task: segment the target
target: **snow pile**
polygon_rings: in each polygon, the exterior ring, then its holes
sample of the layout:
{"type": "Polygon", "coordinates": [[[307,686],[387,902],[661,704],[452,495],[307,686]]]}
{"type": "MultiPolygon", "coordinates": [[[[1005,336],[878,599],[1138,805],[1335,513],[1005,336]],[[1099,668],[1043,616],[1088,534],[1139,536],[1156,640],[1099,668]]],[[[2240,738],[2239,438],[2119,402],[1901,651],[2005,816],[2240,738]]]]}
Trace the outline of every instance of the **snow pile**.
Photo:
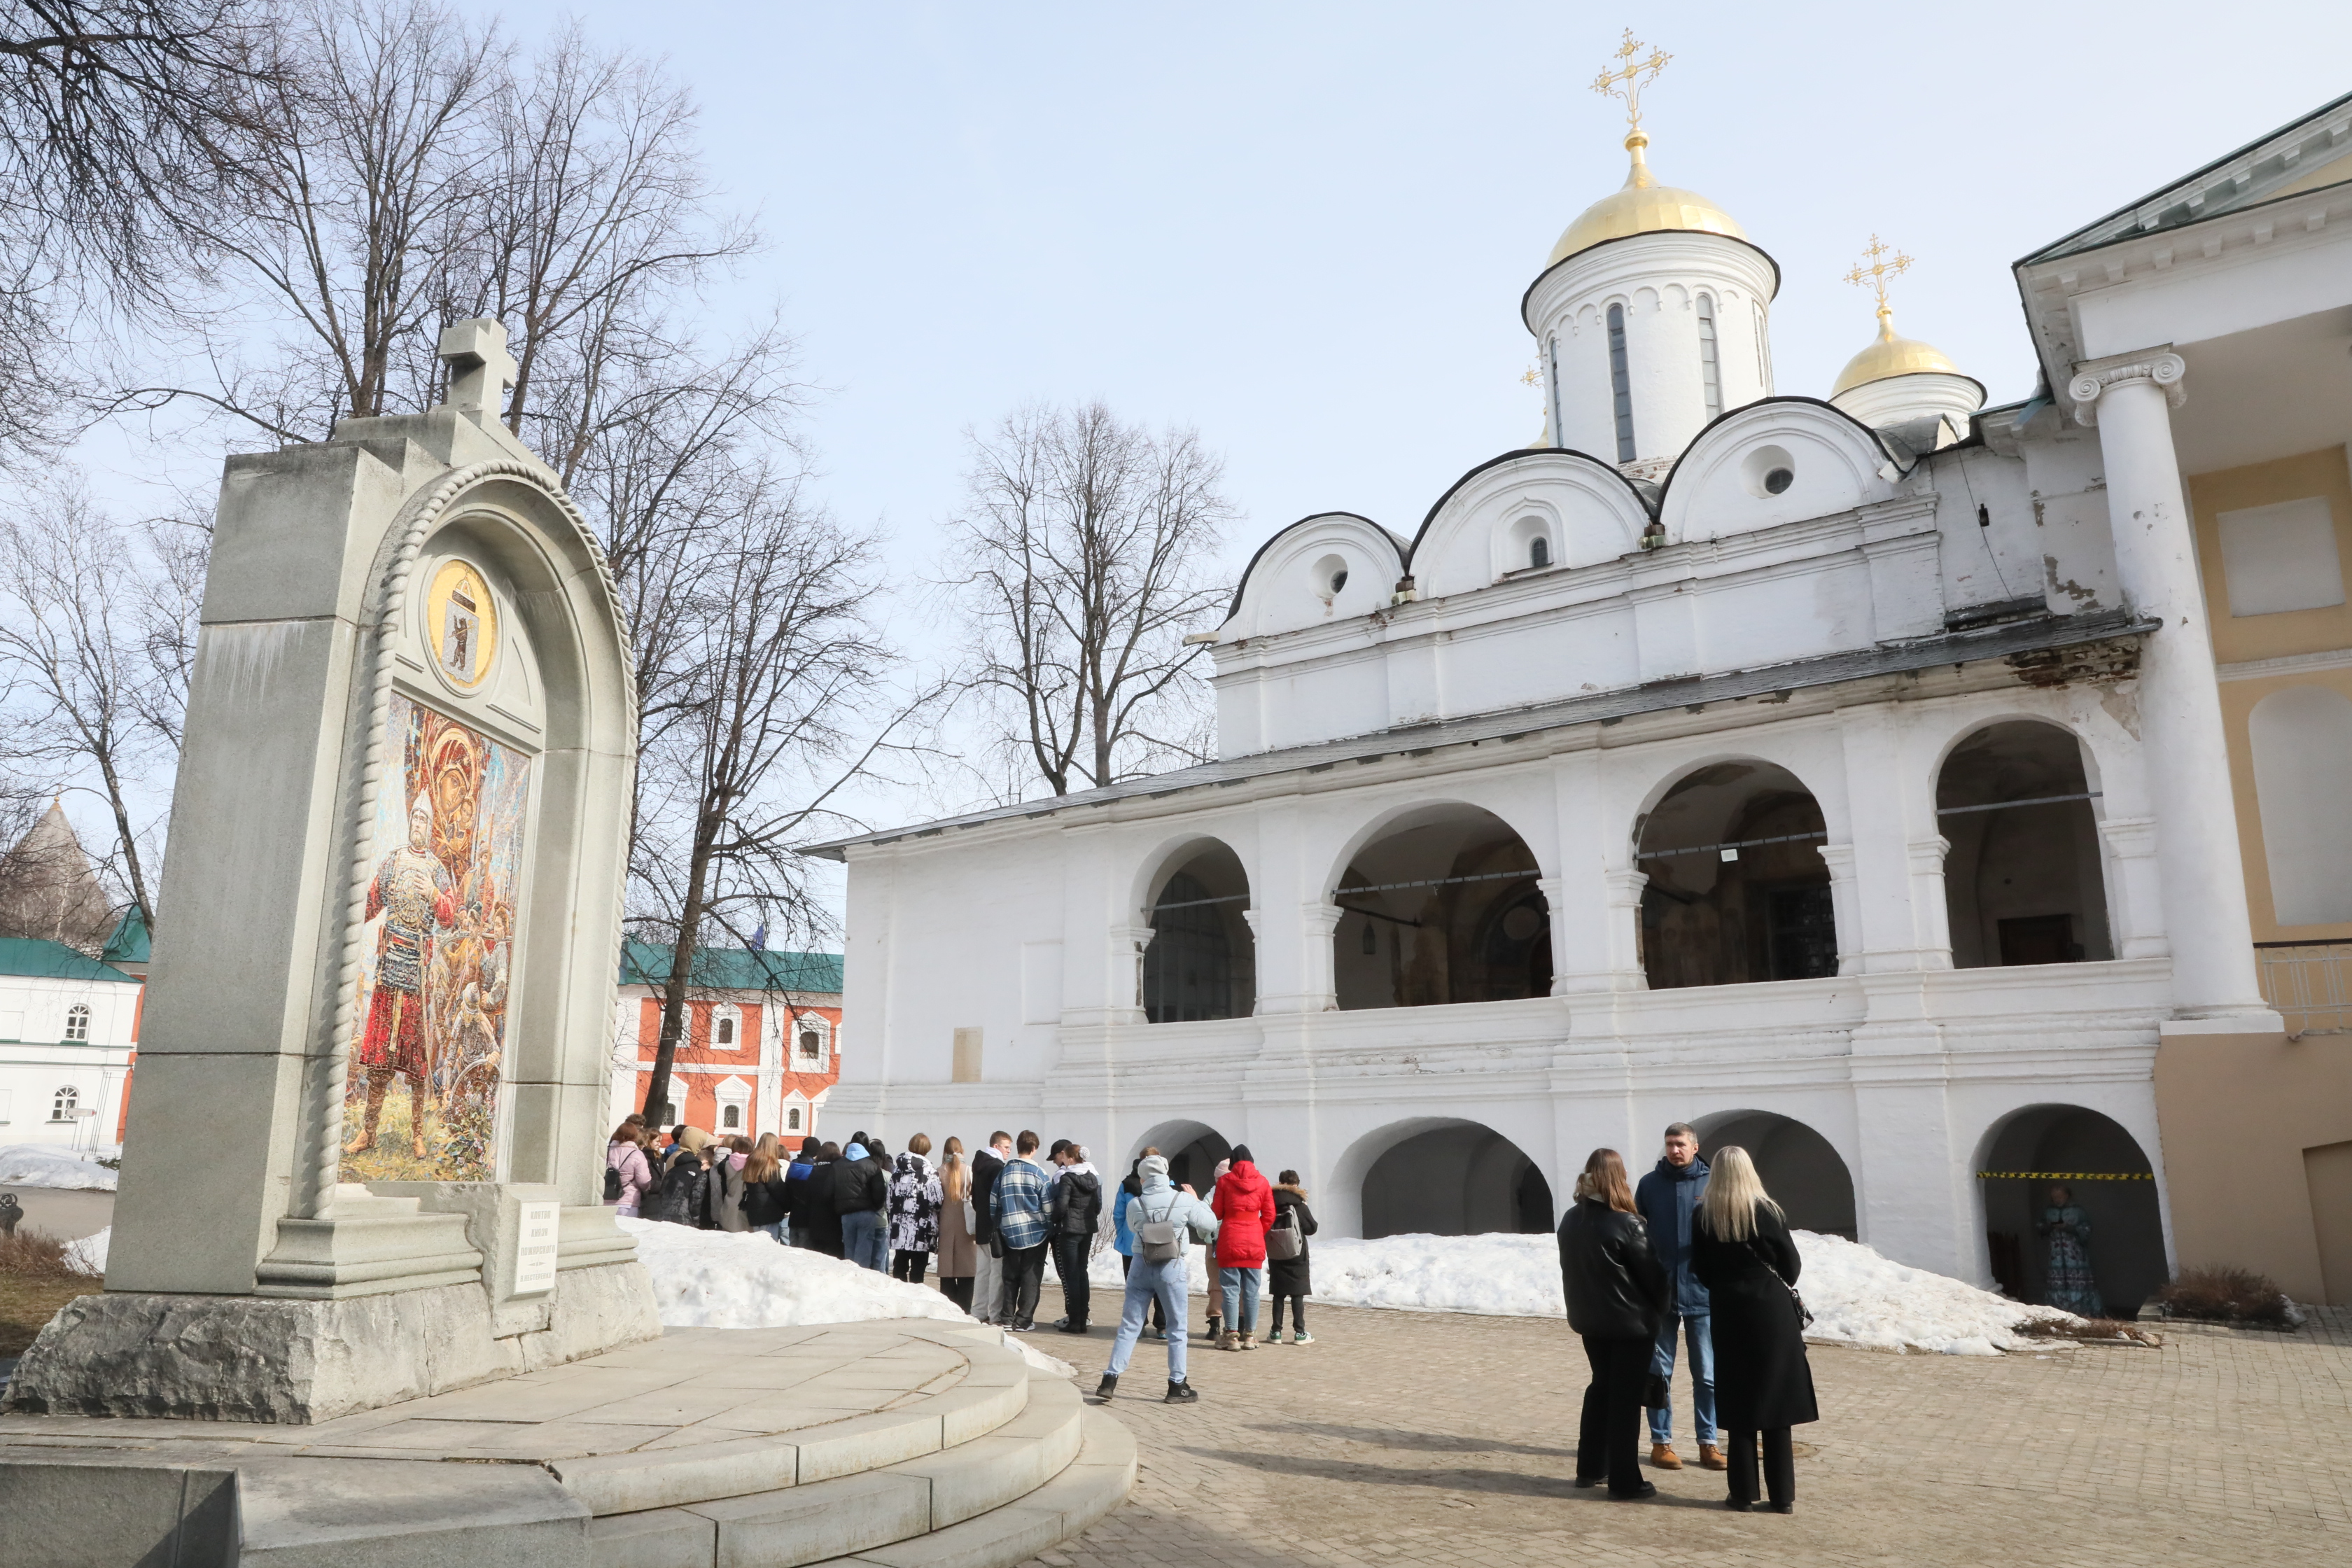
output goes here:
{"type": "MultiPolygon", "coordinates": [[[[707,1231],[668,1223],[618,1217],[616,1223],[637,1241],[637,1256],[652,1276],[659,1319],[665,1327],[766,1328],[913,1318],[972,1322],[970,1317],[932,1287],[907,1283],[815,1251],[782,1246],[764,1234],[707,1231]]],[[[1015,1339],[1032,1367],[1063,1375],[1075,1375],[1075,1368],[1015,1339]]]]}
{"type": "Polygon", "coordinates": [[[2038,1319],[2076,1323],[2084,1321],[2053,1308],[2029,1306],[1950,1278],[1889,1260],[1870,1248],[1838,1237],[1794,1232],[1804,1263],[1798,1288],[1815,1317],[1807,1337],[1877,1348],[1987,1355],[2034,1343],[2015,1332],[2019,1324],[2038,1319]]]}
{"type": "Polygon", "coordinates": [[[50,1145],[16,1144],[0,1146],[0,1186],[111,1191],[118,1189],[119,1173],[64,1149],[50,1145]]]}
{"type": "MultiPolygon", "coordinates": [[[[2032,1343],[2014,1331],[2029,1320],[2078,1321],[2047,1307],[2030,1307],[1933,1272],[1903,1266],[1839,1237],[1794,1232],[1803,1263],[1799,1290],[1816,1317],[1808,1339],[1879,1348],[1956,1354],[1991,1354],[2032,1343]]],[[[1505,1316],[1565,1317],[1557,1242],[1549,1236],[1488,1234],[1459,1237],[1403,1235],[1371,1240],[1321,1237],[1309,1243],[1314,1300],[1330,1304],[1505,1316]]],[[[1088,1273],[1098,1286],[1117,1287],[1118,1264],[1115,1253],[1096,1258],[1088,1273]]],[[[1210,1274],[1196,1251],[1190,1277],[1194,1294],[1205,1289],[1210,1274]]]]}
{"type": "Polygon", "coordinates": [[[110,1239],[110,1226],[89,1237],[69,1242],[66,1245],[66,1258],[69,1265],[95,1275],[102,1275],[106,1268],[110,1239]]]}

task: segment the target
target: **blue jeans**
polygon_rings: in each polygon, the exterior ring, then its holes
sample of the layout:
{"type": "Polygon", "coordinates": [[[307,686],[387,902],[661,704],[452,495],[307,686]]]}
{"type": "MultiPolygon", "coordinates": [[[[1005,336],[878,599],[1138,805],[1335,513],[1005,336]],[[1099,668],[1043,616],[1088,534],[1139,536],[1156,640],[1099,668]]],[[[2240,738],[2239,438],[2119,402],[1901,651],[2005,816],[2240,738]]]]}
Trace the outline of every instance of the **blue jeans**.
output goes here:
{"type": "Polygon", "coordinates": [[[844,1253],[846,1259],[874,1271],[887,1273],[888,1269],[886,1215],[878,1211],[860,1211],[843,1215],[844,1253]]]}
{"type": "Polygon", "coordinates": [[[781,1245],[791,1246],[791,1242],[786,1236],[788,1221],[782,1220],[754,1227],[767,1235],[781,1245]]]}
{"type": "MultiPolygon", "coordinates": [[[[1670,1381],[1676,1362],[1675,1329],[1679,1321],[1689,1351],[1697,1438],[1703,1446],[1719,1446],[1717,1421],[1710,1315],[1706,1313],[1667,1314],[1655,1339],[1650,1372],[1670,1381]]],[[[1671,1403],[1650,1410],[1651,1440],[1659,1445],[1671,1443],[1673,1429],[1671,1403]]]]}
{"type": "Polygon", "coordinates": [[[1107,1370],[1114,1377],[1124,1373],[1141,1333],[1151,1302],[1158,1300],[1164,1321],[1175,1327],[1166,1337],[1170,1382],[1181,1383],[1186,1377],[1187,1335],[1182,1327],[1186,1321],[1187,1260],[1182,1257],[1157,1263],[1137,1256],[1130,1264],[1125,1285],[1122,1316],[1107,1370]]]}
{"type": "Polygon", "coordinates": [[[1224,1331],[1247,1333],[1255,1331],[1263,1276],[1260,1268],[1225,1267],[1219,1269],[1224,1331]]]}

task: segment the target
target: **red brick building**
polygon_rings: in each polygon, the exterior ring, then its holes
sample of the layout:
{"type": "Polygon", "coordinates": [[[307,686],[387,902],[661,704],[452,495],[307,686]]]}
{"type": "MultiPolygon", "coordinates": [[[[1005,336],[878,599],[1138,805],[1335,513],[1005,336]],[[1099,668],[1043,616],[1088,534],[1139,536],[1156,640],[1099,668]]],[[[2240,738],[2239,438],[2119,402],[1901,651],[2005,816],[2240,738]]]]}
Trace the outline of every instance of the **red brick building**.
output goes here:
{"type": "MultiPolygon", "coordinates": [[[[823,1103],[839,1077],[843,960],[839,954],[719,949],[697,953],[686,1005],[689,1015],[673,1065],[668,1101],[656,1120],[664,1129],[683,1122],[721,1134],[776,1132],[789,1142],[820,1132],[823,1103]]],[[[670,953],[667,948],[633,941],[624,943],[614,1054],[612,1121],[645,1106],[660,1033],[670,953]]]]}

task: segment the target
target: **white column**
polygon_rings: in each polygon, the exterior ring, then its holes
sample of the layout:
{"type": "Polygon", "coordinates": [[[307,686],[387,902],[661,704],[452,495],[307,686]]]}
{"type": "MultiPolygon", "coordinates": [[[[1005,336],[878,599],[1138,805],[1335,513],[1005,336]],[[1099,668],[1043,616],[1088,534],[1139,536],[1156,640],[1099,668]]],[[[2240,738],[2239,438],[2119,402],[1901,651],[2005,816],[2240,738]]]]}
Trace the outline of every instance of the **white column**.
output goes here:
{"type": "Polygon", "coordinates": [[[1911,914],[1918,943],[1919,968],[1948,971],[1952,966],[1948,900],[1945,872],[1950,842],[1938,833],[1924,838],[1912,840],[1908,847],[1909,859],[1911,914]]]}
{"type": "Polygon", "coordinates": [[[2069,390],[2080,421],[2099,430],[2119,581],[2131,607],[2161,625],[2143,640],[2138,684],[2142,740],[2156,823],[2161,903],[2170,947],[2176,1015],[2194,1018],[2266,1013],[2256,973],[2207,609],[2170,430],[2168,408],[2183,399],[2184,362],[2170,352],[2158,351],[2080,365],[2069,390]]]}
{"type": "Polygon", "coordinates": [[[1863,972],[1864,956],[1861,891],[1856,873],[1856,854],[1853,844],[1823,844],[1817,850],[1830,870],[1837,949],[1838,974],[1846,976],[1863,972]]]}
{"type": "Polygon", "coordinates": [[[1634,928],[1640,889],[1648,879],[1640,873],[1612,868],[1611,860],[1626,855],[1623,816],[1606,799],[1599,752],[1583,751],[1560,756],[1554,763],[1555,805],[1559,846],[1558,875],[1538,879],[1549,908],[1554,951],[1554,995],[1642,989],[1643,979],[1634,928]],[[1629,898],[1621,885],[1629,874],[1633,879],[1629,898]]]}

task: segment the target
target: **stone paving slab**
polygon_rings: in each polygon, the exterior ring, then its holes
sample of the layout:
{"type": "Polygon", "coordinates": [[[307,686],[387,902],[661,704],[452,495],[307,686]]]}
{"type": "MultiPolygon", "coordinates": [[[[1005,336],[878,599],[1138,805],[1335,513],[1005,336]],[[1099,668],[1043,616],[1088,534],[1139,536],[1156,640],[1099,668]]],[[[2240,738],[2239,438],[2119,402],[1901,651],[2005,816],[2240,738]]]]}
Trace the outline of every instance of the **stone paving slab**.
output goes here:
{"type": "MultiPolygon", "coordinates": [[[[1625,1504],[1573,1486],[1575,1425],[1587,1368],[1564,1321],[1312,1307],[1317,1343],[1226,1353],[1192,1345],[1198,1406],[1163,1405],[1164,1347],[1142,1343],[1110,1408],[1137,1437],[1140,1477],[1128,1504],[1081,1535],[1029,1560],[1034,1568],[1497,1563],[1517,1565],[1712,1563],[1923,1568],[1963,1565],[2200,1568],[2343,1561],[2352,1532],[2352,1309],[2324,1309],[2297,1334],[2167,1324],[2163,1350],[2086,1347],[1983,1358],[1909,1355],[1819,1346],[1810,1352],[1824,1420],[1801,1430],[1796,1513],[1728,1513],[1720,1473],[1651,1471],[1659,1499],[1625,1504]]],[[[1039,1338],[1045,1348],[1079,1366],[1089,1389],[1108,1356],[1109,1332],[1039,1338]]],[[[1695,1460],[1686,1368],[1677,1370],[1678,1451],[1695,1460]]]]}

